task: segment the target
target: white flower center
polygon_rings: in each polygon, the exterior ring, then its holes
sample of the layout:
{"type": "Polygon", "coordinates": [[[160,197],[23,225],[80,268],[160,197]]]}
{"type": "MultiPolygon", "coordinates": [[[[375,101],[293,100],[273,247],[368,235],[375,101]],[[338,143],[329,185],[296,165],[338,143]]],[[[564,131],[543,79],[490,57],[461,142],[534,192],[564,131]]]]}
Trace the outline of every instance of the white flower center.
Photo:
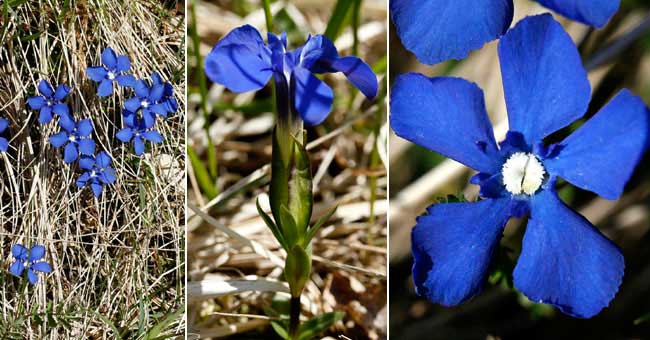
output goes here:
{"type": "Polygon", "coordinates": [[[47,106],[52,106],[53,102],[52,104],[52,101],[48,100],[47,102],[47,106]]]}
{"type": "Polygon", "coordinates": [[[517,195],[524,194],[531,195],[535,193],[542,185],[546,173],[544,168],[540,161],[534,154],[530,153],[516,152],[503,164],[502,170],[503,182],[508,192],[517,195]]]}
{"type": "Polygon", "coordinates": [[[70,142],[74,142],[76,141],[76,137],[74,135],[70,135],[68,139],[69,139],[70,142]]]}
{"type": "Polygon", "coordinates": [[[96,171],[94,170],[90,173],[90,177],[93,178],[97,176],[96,171]]]}
{"type": "Polygon", "coordinates": [[[110,80],[114,80],[116,76],[114,72],[110,71],[107,74],[108,79],[110,80]]]}
{"type": "Polygon", "coordinates": [[[149,102],[147,100],[143,100],[142,102],[141,100],[141,105],[143,108],[147,108],[149,106],[149,102]]]}

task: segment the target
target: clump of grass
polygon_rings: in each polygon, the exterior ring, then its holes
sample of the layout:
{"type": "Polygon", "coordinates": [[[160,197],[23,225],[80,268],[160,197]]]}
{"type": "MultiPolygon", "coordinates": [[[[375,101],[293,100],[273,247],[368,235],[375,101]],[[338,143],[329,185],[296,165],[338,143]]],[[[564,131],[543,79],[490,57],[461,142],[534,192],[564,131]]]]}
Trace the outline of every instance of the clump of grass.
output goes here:
{"type": "Polygon", "coordinates": [[[32,339],[63,338],[151,338],[184,334],[184,202],[185,198],[184,25],[183,13],[154,1],[13,1],[0,4],[0,115],[10,121],[8,132],[11,147],[0,159],[0,257],[4,259],[0,264],[0,338],[32,339]],[[118,89],[113,96],[101,99],[96,96],[96,84],[85,76],[87,66],[100,65],[100,54],[107,46],[131,58],[132,72],[137,78],[147,78],[154,71],[174,85],[174,91],[180,107],[177,113],[155,125],[166,141],[149,148],[141,158],[134,155],[131,147],[118,141],[114,135],[122,126],[122,103],[133,94],[129,89],[118,89]],[[29,109],[25,99],[35,94],[39,79],[47,79],[53,84],[68,84],[72,89],[67,99],[73,117],[91,119],[95,129],[93,136],[99,148],[111,153],[118,181],[96,199],[88,188],[79,190],[74,183],[80,172],[77,166],[63,163],[61,152],[50,145],[47,138],[60,129],[55,122],[40,126],[37,121],[38,112],[29,109]],[[11,246],[16,243],[43,244],[54,271],[35,286],[25,286],[24,281],[8,273],[11,246]]]}

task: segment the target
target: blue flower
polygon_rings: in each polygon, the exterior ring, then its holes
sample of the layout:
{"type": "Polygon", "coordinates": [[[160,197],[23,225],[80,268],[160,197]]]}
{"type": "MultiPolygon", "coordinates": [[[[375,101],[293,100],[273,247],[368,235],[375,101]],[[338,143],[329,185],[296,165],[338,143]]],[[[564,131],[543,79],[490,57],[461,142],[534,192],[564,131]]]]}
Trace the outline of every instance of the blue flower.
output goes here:
{"type": "Polygon", "coordinates": [[[554,305],[566,314],[583,318],[594,316],[613,299],[621,282],[624,270],[624,258],[619,248],[584,218],[563,203],[556,193],[555,184],[559,177],[583,189],[591,191],[607,199],[618,199],[641,157],[648,138],[649,111],[641,99],[624,89],[590,119],[565,139],[557,144],[545,145],[543,139],[581,117],[588,107],[591,89],[577,49],[570,37],[549,14],[524,19],[500,40],[499,53],[510,129],[504,141],[497,145],[486,111],[483,94],[478,86],[463,79],[446,77],[430,78],[414,73],[398,76],[391,92],[391,125],[397,135],[462,163],[477,171],[471,182],[480,186],[480,201],[472,203],[433,204],[427,208],[427,214],[419,217],[411,235],[414,262],[412,274],[417,293],[445,306],[456,305],[480,293],[489,270],[491,258],[509,218],[530,214],[521,253],[514,271],[514,286],[532,301],[554,305]]]}
{"type": "Polygon", "coordinates": [[[139,156],[143,154],[145,150],[145,140],[154,143],[160,143],[163,141],[163,137],[156,131],[147,127],[142,119],[138,119],[137,115],[131,112],[125,111],[123,117],[126,127],[118,131],[116,135],[117,138],[124,143],[133,142],[135,154],[139,156]]]}
{"type": "MultiPolygon", "coordinates": [[[[212,81],[223,85],[234,92],[244,92],[262,89],[273,75],[278,98],[282,98],[291,108],[299,113],[303,121],[310,125],[320,124],[327,116],[331,110],[333,99],[332,89],[313,74],[342,72],[347,76],[348,80],[368,98],[374,98],[377,93],[377,79],[370,67],[359,58],[352,56],[340,57],[334,44],[327,38],[321,35],[309,37],[305,44],[295,50],[287,50],[287,41],[284,33],[279,37],[271,33],[268,34],[268,47],[264,42],[258,31],[248,24],[233,30],[216,44],[205,60],[205,73],[212,81]]],[[[279,106],[278,111],[284,110],[279,106]]]]}
{"type": "Polygon", "coordinates": [[[39,91],[42,95],[28,98],[27,102],[30,107],[35,110],[40,110],[38,120],[40,124],[45,124],[50,122],[53,118],[53,113],[59,116],[69,116],[69,107],[63,101],[71,89],[66,85],[60,85],[54,90],[47,80],[41,80],[38,86],[39,91]]]}
{"type": "Polygon", "coordinates": [[[166,102],[161,102],[165,93],[165,84],[159,83],[150,86],[143,80],[137,80],[134,87],[135,96],[125,101],[125,108],[129,111],[135,113],[139,110],[143,118],[146,128],[152,128],[156,120],[156,114],[166,118],[168,112],[166,102]]]}
{"type": "MultiPolygon", "coordinates": [[[[513,19],[513,0],[390,0],[390,11],[392,20],[403,45],[417,57],[419,61],[428,64],[435,64],[450,59],[464,59],[470,51],[479,49],[486,43],[499,37],[507,31],[513,19]]],[[[620,0],[536,0],[541,4],[569,18],[591,26],[603,27],[618,10],[620,0]]]]}
{"type": "Polygon", "coordinates": [[[113,184],[116,180],[114,169],[110,166],[112,161],[111,157],[104,151],[100,151],[95,157],[91,156],[83,156],[80,158],[79,165],[84,171],[76,181],[77,186],[80,188],[90,185],[93,192],[96,197],[100,196],[103,190],[103,186],[109,184],[113,184]]]}
{"type": "Polygon", "coordinates": [[[79,154],[86,155],[90,155],[94,154],[95,148],[95,141],[89,136],[92,134],[93,130],[92,122],[88,119],[83,119],[77,123],[72,118],[66,117],[62,117],[59,123],[63,130],[56,134],[50,136],[50,142],[54,147],[58,148],[65,145],[64,152],[64,161],[69,164],[73,162],[78,158],[79,154]]]}
{"type": "Polygon", "coordinates": [[[120,86],[129,87],[133,86],[135,82],[135,78],[131,75],[126,73],[130,70],[131,66],[129,58],[124,55],[118,55],[110,48],[106,48],[101,55],[102,66],[87,67],[86,74],[94,81],[100,83],[96,94],[101,97],[105,97],[111,95],[113,92],[113,83],[117,82],[120,86]]]}
{"type": "Polygon", "coordinates": [[[41,245],[34,245],[28,252],[27,248],[20,244],[15,244],[12,248],[12,254],[15,260],[11,265],[9,270],[11,274],[21,277],[26,268],[29,282],[33,285],[37,284],[38,280],[38,277],[36,273],[50,273],[52,269],[49,263],[43,259],[46,249],[41,245]]]}
{"type": "Polygon", "coordinates": [[[175,113],[178,109],[178,103],[176,99],[173,94],[174,90],[172,84],[168,82],[164,82],[158,73],[153,73],[151,76],[153,86],[158,86],[156,85],[162,84],[164,88],[163,95],[160,101],[165,107],[167,113],[175,113]]]}
{"type": "MultiPolygon", "coordinates": [[[[7,152],[9,145],[8,141],[5,137],[0,137],[0,152],[7,152]]],[[[4,133],[9,125],[9,121],[3,118],[0,118],[0,134],[4,133]]]]}

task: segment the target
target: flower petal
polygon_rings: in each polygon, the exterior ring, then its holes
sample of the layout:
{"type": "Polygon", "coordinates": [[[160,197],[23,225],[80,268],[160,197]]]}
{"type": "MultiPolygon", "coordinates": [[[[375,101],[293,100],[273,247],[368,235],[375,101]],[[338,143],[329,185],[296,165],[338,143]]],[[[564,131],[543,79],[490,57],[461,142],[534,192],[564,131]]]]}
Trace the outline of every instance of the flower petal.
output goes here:
{"type": "Polygon", "coordinates": [[[131,67],[131,65],[130,61],[128,57],[124,55],[121,55],[117,57],[117,71],[120,72],[124,72],[128,71],[131,67]]]}
{"type": "Polygon", "coordinates": [[[511,0],[390,0],[390,7],[391,17],[403,45],[414,54],[422,62],[428,64],[435,64],[450,59],[464,59],[470,51],[481,48],[484,44],[499,37],[506,32],[513,18],[513,4],[511,0]]]}
{"type": "Polygon", "coordinates": [[[487,115],[482,90],[475,84],[459,78],[428,78],[422,74],[410,73],[397,77],[391,92],[391,113],[390,118],[391,126],[398,136],[458,161],[476,170],[487,173],[496,173],[501,167],[500,161],[494,156],[498,152],[491,125],[487,115]]]}
{"type": "Polygon", "coordinates": [[[93,156],[89,156],[83,155],[85,156],[80,157],[79,162],[79,164],[78,162],[80,168],[86,170],[92,170],[94,165],[95,165],[95,159],[93,156]]]}
{"type": "Polygon", "coordinates": [[[52,269],[48,262],[42,261],[41,262],[33,263],[31,266],[31,268],[35,271],[45,273],[49,273],[53,270],[52,269]]]}
{"type": "Polygon", "coordinates": [[[109,167],[110,168],[107,168],[101,173],[100,178],[101,181],[106,184],[111,184],[115,182],[116,180],[115,173],[113,169],[109,167]]]}
{"type": "Polygon", "coordinates": [[[161,134],[156,131],[152,130],[148,131],[145,131],[145,132],[141,134],[144,139],[153,143],[161,143],[164,139],[161,134]]]}
{"type": "Polygon", "coordinates": [[[151,111],[161,116],[166,118],[167,116],[167,109],[166,105],[161,103],[162,104],[155,104],[150,106],[149,109],[151,111]]]}
{"type": "Polygon", "coordinates": [[[44,246],[40,245],[33,245],[29,252],[29,262],[33,262],[42,259],[45,254],[46,250],[44,246]]]}
{"type": "Polygon", "coordinates": [[[291,91],[293,102],[293,107],[299,112],[302,119],[309,125],[317,125],[323,122],[332,109],[333,95],[332,89],[325,83],[313,75],[309,70],[302,67],[297,67],[292,71],[291,82],[291,91]]]}
{"type": "Polygon", "coordinates": [[[38,117],[39,124],[45,124],[49,123],[52,119],[53,118],[52,113],[52,107],[50,106],[43,106],[40,111],[39,114],[39,119],[38,117]]]}
{"type": "Polygon", "coordinates": [[[21,277],[24,270],[24,265],[22,261],[15,261],[10,265],[9,272],[13,275],[20,277],[21,277]]]}
{"type": "Polygon", "coordinates": [[[510,130],[522,133],[525,137],[528,144],[533,145],[546,136],[566,126],[583,115],[587,110],[591,94],[590,85],[578,51],[571,38],[549,13],[523,19],[499,41],[499,52],[510,130]]]}
{"type": "Polygon", "coordinates": [[[36,285],[38,282],[38,277],[33,271],[30,267],[27,271],[27,274],[29,282],[33,285],[36,285]]]}
{"type": "Polygon", "coordinates": [[[112,81],[108,79],[103,79],[100,84],[97,91],[97,95],[101,97],[106,97],[112,94],[113,92],[113,81],[112,81]]]}
{"type": "Polygon", "coordinates": [[[103,191],[103,186],[101,183],[97,182],[92,182],[91,184],[91,188],[95,197],[99,197],[103,191]]]}
{"type": "Polygon", "coordinates": [[[591,26],[600,27],[604,26],[618,10],[620,4],[620,0],[536,0],[541,4],[561,14],[566,17],[591,26]]]}
{"type": "Polygon", "coordinates": [[[31,109],[37,110],[42,108],[45,104],[46,106],[47,100],[42,96],[35,96],[27,99],[27,102],[31,109]]]}
{"type": "Polygon", "coordinates": [[[68,142],[68,135],[64,130],[60,132],[50,136],[49,139],[51,144],[56,148],[58,148],[64,145],[68,142]]]}
{"type": "Polygon", "coordinates": [[[78,141],[78,146],[80,154],[85,155],[93,155],[95,151],[95,141],[92,139],[82,139],[78,141]]]}
{"type": "Polygon", "coordinates": [[[9,147],[9,143],[7,139],[3,137],[0,137],[0,152],[7,152],[9,147]]]}
{"type": "Polygon", "coordinates": [[[554,305],[566,314],[582,318],[589,318],[599,313],[613,298],[621,282],[624,271],[624,258],[617,246],[605,237],[583,217],[573,211],[562,202],[554,191],[544,190],[532,198],[530,219],[524,236],[521,253],[514,271],[514,285],[532,301],[554,305]]]}
{"type": "Polygon", "coordinates": [[[150,110],[148,109],[144,109],[141,111],[144,123],[144,127],[147,128],[152,128],[156,121],[156,117],[154,113],[150,110]]]}
{"type": "Polygon", "coordinates": [[[88,172],[84,172],[83,174],[79,176],[76,182],[76,185],[80,188],[81,188],[85,187],[87,183],[90,178],[90,174],[88,172]]]}
{"type": "Polygon", "coordinates": [[[69,143],[65,146],[64,151],[64,162],[68,164],[72,163],[73,162],[78,158],[79,154],[78,150],[75,144],[73,143],[69,143]]]}
{"type": "Polygon", "coordinates": [[[0,119],[0,133],[2,133],[6,130],[9,125],[9,121],[7,119],[1,118],[0,119]]]}
{"type": "Polygon", "coordinates": [[[52,109],[53,112],[59,116],[69,116],[70,114],[68,105],[63,103],[58,103],[60,104],[55,104],[52,109]]]}
{"type": "Polygon", "coordinates": [[[128,111],[135,112],[141,107],[141,102],[140,98],[136,97],[132,97],[132,98],[127,99],[124,104],[124,106],[128,111]]]}
{"type": "Polygon", "coordinates": [[[41,80],[38,85],[39,92],[47,98],[51,98],[54,94],[54,90],[48,81],[44,80],[41,80]]]}
{"type": "Polygon", "coordinates": [[[164,85],[160,84],[152,86],[148,97],[149,100],[152,104],[159,101],[161,99],[164,92],[164,85]]]}
{"type": "Polygon", "coordinates": [[[100,151],[97,155],[95,159],[97,165],[101,168],[105,168],[109,167],[112,161],[111,157],[104,151],[100,151]]]}
{"type": "Polygon", "coordinates": [[[364,62],[359,58],[351,56],[347,56],[336,59],[331,65],[333,69],[344,73],[350,82],[368,98],[372,99],[377,95],[378,85],[377,78],[368,64],[364,62]]]}
{"type": "Polygon", "coordinates": [[[232,91],[238,93],[256,90],[263,88],[268,82],[272,74],[270,61],[263,60],[256,52],[243,45],[230,45],[220,47],[218,43],[205,59],[205,72],[208,78],[214,82],[223,85],[232,91]]]}
{"type": "Polygon", "coordinates": [[[133,140],[133,142],[135,154],[139,156],[143,154],[145,150],[145,145],[143,140],[142,137],[134,137],[133,140]]]}
{"type": "Polygon", "coordinates": [[[144,80],[136,80],[134,86],[134,90],[136,94],[139,98],[145,98],[149,97],[150,89],[150,88],[144,80]]]}
{"type": "Polygon", "coordinates": [[[54,95],[54,99],[58,101],[62,101],[67,96],[70,91],[70,87],[62,84],[63,85],[59,85],[56,90],[54,95]]]}
{"type": "Polygon", "coordinates": [[[27,255],[28,251],[27,248],[20,244],[14,244],[11,249],[12,255],[15,258],[21,261],[25,261],[27,259],[27,255]]]}
{"type": "Polygon", "coordinates": [[[86,69],[86,73],[90,79],[94,81],[99,82],[106,78],[107,74],[107,70],[102,66],[97,66],[95,67],[89,67],[86,69]]]}
{"type": "Polygon", "coordinates": [[[624,89],[606,105],[593,117],[559,144],[557,153],[543,162],[549,173],[560,176],[578,187],[594,192],[607,199],[616,199],[622,194],[624,187],[642,156],[648,139],[648,129],[650,117],[650,113],[641,99],[624,89]]]}
{"type": "Polygon", "coordinates": [[[76,125],[75,121],[69,116],[61,116],[59,121],[59,125],[66,131],[71,134],[75,129],[76,125]]]}
{"type": "Polygon", "coordinates": [[[134,133],[132,128],[127,127],[120,130],[116,133],[116,138],[122,142],[125,143],[129,142],[133,137],[134,133]]]}
{"type": "Polygon", "coordinates": [[[93,131],[93,127],[92,123],[90,119],[84,119],[80,121],[79,122],[77,126],[78,135],[86,137],[90,135],[93,131]]]}
{"type": "Polygon", "coordinates": [[[125,87],[133,87],[136,81],[135,77],[132,75],[118,75],[116,78],[117,81],[120,86],[125,87]]]}
{"type": "Polygon", "coordinates": [[[103,64],[110,70],[115,70],[117,67],[117,57],[115,52],[109,47],[108,47],[102,52],[101,59],[103,64]]]}
{"type": "Polygon", "coordinates": [[[411,240],[414,259],[413,270],[413,278],[417,294],[425,297],[433,302],[448,306],[456,305],[472,297],[481,291],[487,275],[494,250],[498,245],[504,227],[509,218],[510,199],[488,199],[472,203],[458,203],[436,204],[427,207],[427,214],[417,218],[417,224],[412,231],[411,240]]]}

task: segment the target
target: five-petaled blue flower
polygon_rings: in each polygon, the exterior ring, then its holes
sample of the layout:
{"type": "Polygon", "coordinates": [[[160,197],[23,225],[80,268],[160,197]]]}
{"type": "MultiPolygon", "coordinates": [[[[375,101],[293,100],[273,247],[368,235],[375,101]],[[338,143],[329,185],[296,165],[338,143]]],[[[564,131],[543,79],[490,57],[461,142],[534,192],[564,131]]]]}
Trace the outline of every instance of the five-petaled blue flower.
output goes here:
{"type": "Polygon", "coordinates": [[[174,90],[172,84],[168,82],[164,82],[158,73],[153,73],[151,76],[153,86],[158,86],[156,85],[162,84],[164,88],[163,95],[160,101],[165,107],[167,113],[175,113],[178,109],[178,102],[173,94],[174,90]]]}
{"type": "Polygon", "coordinates": [[[45,124],[50,122],[53,118],[53,113],[59,116],[69,116],[69,108],[67,104],[63,103],[63,101],[71,89],[66,85],[58,85],[55,91],[50,84],[50,83],[45,80],[41,80],[38,86],[39,91],[42,95],[28,98],[27,102],[30,107],[35,110],[40,110],[38,120],[40,124],[45,124]]]}
{"type": "MultiPolygon", "coordinates": [[[[5,137],[0,137],[0,152],[7,152],[9,145],[8,141],[5,137]]],[[[9,121],[3,118],[0,118],[0,134],[4,133],[6,129],[7,129],[9,125],[9,121]]]]}
{"type": "Polygon", "coordinates": [[[37,284],[38,280],[38,277],[36,273],[50,273],[52,269],[49,263],[43,259],[46,249],[41,245],[34,245],[28,252],[27,248],[20,244],[14,244],[11,250],[13,256],[15,260],[11,265],[9,270],[11,274],[21,277],[26,268],[27,270],[27,275],[29,282],[33,285],[37,284]]]}
{"type": "Polygon", "coordinates": [[[113,83],[116,82],[121,86],[130,87],[134,85],[135,79],[133,75],[127,74],[131,67],[129,58],[124,55],[118,55],[109,47],[102,52],[101,59],[104,66],[98,66],[88,67],[86,71],[87,75],[94,81],[100,83],[96,94],[101,97],[105,97],[111,95],[113,92],[113,83]]]}
{"type": "Polygon", "coordinates": [[[69,164],[75,161],[79,155],[92,155],[95,151],[95,142],[90,136],[94,130],[91,121],[88,119],[83,119],[77,123],[71,117],[62,116],[59,123],[63,130],[56,134],[50,136],[50,142],[54,147],[58,148],[65,145],[64,152],[64,161],[69,164]]]}
{"type": "Polygon", "coordinates": [[[286,98],[286,104],[299,113],[303,121],[310,125],[320,124],[327,116],[331,110],[333,99],[332,89],[313,74],[343,72],[351,83],[367,97],[372,98],[376,97],[378,84],[376,77],[369,66],[359,58],[352,56],[339,57],[336,47],[329,39],[322,35],[311,36],[303,46],[291,51],[287,50],[287,41],[284,33],[279,37],[271,33],[268,34],[268,45],[267,47],[258,31],[248,24],[234,29],[216,44],[205,60],[206,75],[213,81],[223,85],[234,92],[244,92],[262,89],[273,75],[278,98],[286,98]]]}
{"type": "MultiPolygon", "coordinates": [[[[428,64],[435,64],[450,59],[464,59],[470,51],[481,48],[484,44],[501,36],[507,31],[513,19],[513,0],[390,0],[390,8],[391,16],[403,45],[417,57],[419,61],[428,64]]],[[[569,18],[591,26],[603,27],[618,10],[620,0],[535,0],[541,4],[569,18]]]]}
{"type": "Polygon", "coordinates": [[[124,106],[129,111],[135,113],[139,110],[147,128],[152,128],[156,120],[156,114],[166,118],[168,113],[166,101],[162,102],[165,91],[165,83],[156,83],[154,80],[154,84],[150,86],[143,80],[137,80],[134,87],[135,96],[125,101],[124,106]]]}
{"type": "Polygon", "coordinates": [[[99,197],[103,190],[103,186],[109,184],[113,184],[116,180],[114,168],[110,167],[112,160],[111,158],[105,151],[101,151],[95,156],[82,156],[79,161],[79,167],[85,171],[77,180],[76,183],[79,188],[82,188],[89,184],[95,196],[99,197]]]}
{"type": "Polygon", "coordinates": [[[498,47],[510,129],[504,141],[497,145],[486,111],[482,90],[464,79],[442,77],[430,78],[414,73],[399,76],[391,91],[391,126],[399,136],[458,161],[479,172],[470,182],[479,185],[482,199],[474,203],[435,204],[428,207],[427,214],[419,217],[412,232],[413,278],[417,293],[434,302],[449,306],[459,304],[480,292],[489,270],[491,258],[509,218],[530,215],[520,254],[513,274],[515,287],[533,301],[554,305],[566,314],[583,318],[594,316],[612,300],[621,282],[624,271],[624,258],[618,247],[604,236],[588,221],[563,203],[554,188],[558,177],[608,199],[618,199],[641,157],[647,141],[650,113],[641,99],[624,89],[582,126],[558,144],[544,145],[543,139],[581,117],[588,107],[591,89],[576,46],[560,25],[548,14],[524,19],[502,38],[498,47]]]}
{"type": "Polygon", "coordinates": [[[139,119],[136,114],[128,111],[125,111],[123,115],[124,123],[126,127],[118,131],[116,135],[117,138],[124,143],[129,143],[132,139],[135,152],[135,154],[139,156],[143,154],[145,150],[145,140],[154,143],[160,143],[163,141],[163,137],[157,131],[147,127],[143,119],[139,119]]]}

